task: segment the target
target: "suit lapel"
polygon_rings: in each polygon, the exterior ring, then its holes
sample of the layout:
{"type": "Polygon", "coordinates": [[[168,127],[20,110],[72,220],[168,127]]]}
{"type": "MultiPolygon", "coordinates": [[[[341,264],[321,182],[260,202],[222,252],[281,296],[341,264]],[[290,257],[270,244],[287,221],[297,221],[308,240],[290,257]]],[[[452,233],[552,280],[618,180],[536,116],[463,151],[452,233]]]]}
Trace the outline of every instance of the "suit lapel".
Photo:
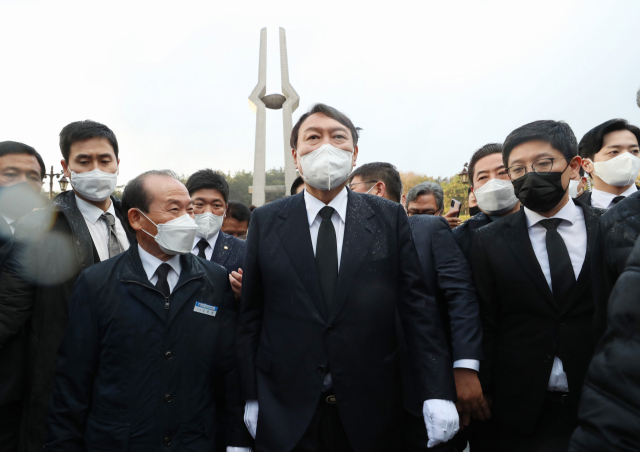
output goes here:
{"type": "MultiPolygon", "coordinates": [[[[196,257],[190,253],[181,257],[181,262],[182,268],[180,277],[178,282],[174,288],[169,299],[171,305],[168,323],[170,324],[177,315],[184,305],[200,287],[203,282],[204,271],[197,267],[196,257]]],[[[214,287],[214,290],[219,289],[214,287]]]]}
{"type": "Polygon", "coordinates": [[[354,281],[368,253],[369,248],[377,231],[376,227],[369,220],[376,214],[364,201],[361,196],[349,190],[346,219],[339,274],[333,302],[333,309],[329,316],[329,324],[335,319],[345,304],[354,281]]]}
{"type": "Polygon", "coordinates": [[[292,197],[287,207],[283,209],[278,218],[283,223],[276,229],[287,254],[304,286],[311,297],[316,308],[325,320],[328,318],[320,290],[312,244],[303,192],[292,197]]]}
{"type": "Polygon", "coordinates": [[[163,322],[167,323],[167,315],[164,306],[164,297],[161,292],[154,287],[150,282],[147,277],[139,257],[137,246],[131,246],[128,251],[124,251],[129,254],[128,268],[122,274],[120,278],[121,282],[126,284],[127,290],[136,298],[145,305],[159,317],[163,322]]]}
{"type": "Polygon", "coordinates": [[[525,213],[523,209],[507,217],[505,222],[509,227],[504,236],[511,250],[522,267],[549,302],[557,309],[559,309],[533,249],[529,235],[527,226],[525,213]]]}
{"type": "Polygon", "coordinates": [[[232,251],[233,244],[226,234],[220,231],[214,248],[212,252],[211,261],[219,264],[220,265],[225,266],[227,260],[232,251]]]}
{"type": "Polygon", "coordinates": [[[74,192],[70,190],[57,196],[54,202],[61,210],[69,223],[75,245],[74,247],[80,268],[87,268],[94,264],[94,255],[93,251],[94,245],[89,231],[84,218],[77,206],[74,192]]]}

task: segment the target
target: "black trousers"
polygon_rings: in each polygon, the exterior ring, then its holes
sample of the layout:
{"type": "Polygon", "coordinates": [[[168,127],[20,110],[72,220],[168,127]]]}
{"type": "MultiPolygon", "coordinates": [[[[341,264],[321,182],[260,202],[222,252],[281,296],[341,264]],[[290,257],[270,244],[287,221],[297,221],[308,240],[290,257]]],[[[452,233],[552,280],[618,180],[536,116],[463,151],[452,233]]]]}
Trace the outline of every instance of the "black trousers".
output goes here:
{"type": "Polygon", "coordinates": [[[440,452],[458,452],[454,446],[453,439],[446,443],[442,443],[432,448],[427,448],[428,438],[424,417],[420,416],[415,416],[404,409],[402,451],[405,452],[425,452],[429,451],[440,452]]]}
{"type": "Polygon", "coordinates": [[[0,452],[16,452],[18,449],[19,430],[22,410],[22,401],[18,401],[0,405],[0,452]]]}
{"type": "Polygon", "coordinates": [[[562,397],[561,393],[548,392],[545,401],[543,409],[539,417],[532,434],[526,435],[514,432],[497,421],[493,422],[495,447],[495,452],[567,452],[571,436],[578,424],[576,410],[566,404],[566,397],[562,397]]]}
{"type": "Polygon", "coordinates": [[[315,413],[307,430],[292,452],[353,452],[339,415],[335,397],[332,391],[328,391],[322,394],[315,413]]]}

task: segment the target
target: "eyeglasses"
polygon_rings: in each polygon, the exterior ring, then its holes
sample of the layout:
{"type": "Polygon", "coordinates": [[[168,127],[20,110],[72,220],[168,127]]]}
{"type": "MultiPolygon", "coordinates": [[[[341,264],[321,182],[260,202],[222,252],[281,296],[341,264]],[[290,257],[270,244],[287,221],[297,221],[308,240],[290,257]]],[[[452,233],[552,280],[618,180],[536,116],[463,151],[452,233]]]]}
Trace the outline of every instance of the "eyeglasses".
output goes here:
{"type": "Polygon", "coordinates": [[[379,181],[364,181],[366,182],[362,182],[349,184],[349,189],[353,190],[353,187],[361,184],[376,183],[379,181]]]}
{"type": "MultiPolygon", "coordinates": [[[[552,171],[553,166],[555,158],[544,158],[535,162],[530,166],[535,173],[540,174],[546,174],[552,171]]],[[[527,173],[527,165],[513,165],[506,170],[511,180],[513,180],[523,176],[527,173]]],[[[567,160],[563,158],[562,160],[567,160]]]]}

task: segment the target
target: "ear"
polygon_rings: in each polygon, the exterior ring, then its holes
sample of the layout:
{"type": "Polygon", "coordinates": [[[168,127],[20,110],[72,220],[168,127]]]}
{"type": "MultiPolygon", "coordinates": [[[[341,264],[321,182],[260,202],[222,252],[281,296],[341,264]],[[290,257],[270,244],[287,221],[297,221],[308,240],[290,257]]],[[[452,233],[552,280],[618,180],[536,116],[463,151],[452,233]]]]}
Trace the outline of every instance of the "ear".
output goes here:
{"type": "Polygon", "coordinates": [[[582,167],[585,171],[586,172],[590,174],[594,171],[594,166],[591,160],[587,159],[582,159],[581,162],[582,167]]]}
{"type": "Polygon", "coordinates": [[[578,156],[575,156],[570,162],[569,167],[570,165],[571,177],[572,179],[576,176],[580,177],[579,176],[579,169],[581,168],[582,162],[582,158],[578,156]]]}
{"type": "Polygon", "coordinates": [[[141,231],[143,227],[141,223],[142,218],[143,218],[139,211],[133,208],[128,211],[127,215],[130,226],[136,231],[141,231]]]}
{"type": "Polygon", "coordinates": [[[375,184],[376,189],[376,194],[381,197],[385,197],[386,191],[386,186],[384,182],[382,181],[380,181],[375,184]]]}
{"type": "Polygon", "coordinates": [[[403,207],[406,210],[404,211],[408,210],[406,208],[406,194],[402,194],[401,199],[401,203],[403,207]]]}
{"type": "Polygon", "coordinates": [[[356,164],[358,153],[358,146],[355,146],[353,154],[352,163],[352,168],[356,166],[356,164]]]}
{"type": "Polygon", "coordinates": [[[294,163],[296,169],[302,174],[302,172],[298,162],[297,153],[298,152],[294,149],[292,149],[291,152],[292,152],[292,156],[294,163]]]}
{"type": "Polygon", "coordinates": [[[60,163],[63,169],[64,176],[68,178],[69,180],[71,177],[71,173],[66,161],[63,158],[60,163]]]}

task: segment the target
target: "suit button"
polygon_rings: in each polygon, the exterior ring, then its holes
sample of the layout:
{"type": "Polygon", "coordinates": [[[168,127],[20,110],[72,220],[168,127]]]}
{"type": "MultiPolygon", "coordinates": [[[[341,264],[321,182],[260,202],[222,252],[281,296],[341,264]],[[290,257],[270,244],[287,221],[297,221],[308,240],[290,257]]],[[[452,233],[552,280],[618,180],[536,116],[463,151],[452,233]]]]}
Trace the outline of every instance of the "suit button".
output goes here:
{"type": "Polygon", "coordinates": [[[550,363],[552,360],[551,356],[549,356],[547,355],[544,360],[545,363],[550,363]]]}
{"type": "Polygon", "coordinates": [[[173,398],[171,394],[166,394],[164,397],[165,402],[171,402],[173,398]]]}
{"type": "Polygon", "coordinates": [[[331,334],[333,331],[333,327],[331,326],[329,326],[326,331],[327,331],[328,334],[331,334]]]}
{"type": "Polygon", "coordinates": [[[167,436],[168,437],[165,437],[163,441],[164,443],[164,445],[169,446],[171,443],[171,438],[167,436]]]}
{"type": "Polygon", "coordinates": [[[173,353],[171,351],[167,351],[165,354],[165,358],[168,360],[171,360],[173,357],[173,353]]]}
{"type": "Polygon", "coordinates": [[[320,364],[317,368],[318,373],[325,373],[325,367],[321,365],[320,364]]]}

